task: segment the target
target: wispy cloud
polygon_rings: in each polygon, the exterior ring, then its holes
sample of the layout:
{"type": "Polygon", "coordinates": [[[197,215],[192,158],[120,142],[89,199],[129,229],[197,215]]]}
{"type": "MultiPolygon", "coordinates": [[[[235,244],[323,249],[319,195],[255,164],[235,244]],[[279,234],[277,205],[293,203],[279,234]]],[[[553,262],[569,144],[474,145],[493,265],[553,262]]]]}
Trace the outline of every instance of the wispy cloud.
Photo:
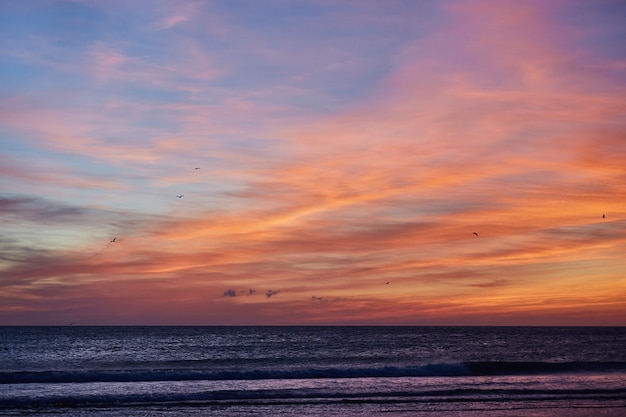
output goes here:
{"type": "Polygon", "coordinates": [[[152,27],[156,30],[166,30],[185,23],[198,16],[204,3],[200,1],[181,1],[183,2],[171,3],[164,3],[168,6],[165,10],[165,15],[153,23],[152,27]]]}
{"type": "Polygon", "coordinates": [[[99,81],[106,81],[119,75],[119,67],[123,64],[128,61],[128,58],[117,50],[99,41],[92,45],[90,52],[94,67],[93,69],[94,75],[99,81]]]}

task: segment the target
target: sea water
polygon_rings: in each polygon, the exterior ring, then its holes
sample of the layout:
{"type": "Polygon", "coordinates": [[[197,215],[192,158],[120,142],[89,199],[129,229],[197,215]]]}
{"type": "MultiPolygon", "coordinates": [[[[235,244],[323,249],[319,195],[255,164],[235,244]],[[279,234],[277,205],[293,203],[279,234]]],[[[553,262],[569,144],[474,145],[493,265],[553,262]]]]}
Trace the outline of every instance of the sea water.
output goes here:
{"type": "Polygon", "coordinates": [[[474,416],[611,416],[626,416],[626,328],[622,327],[87,327],[69,326],[65,327],[0,327],[0,415],[21,416],[249,416],[474,416]]]}

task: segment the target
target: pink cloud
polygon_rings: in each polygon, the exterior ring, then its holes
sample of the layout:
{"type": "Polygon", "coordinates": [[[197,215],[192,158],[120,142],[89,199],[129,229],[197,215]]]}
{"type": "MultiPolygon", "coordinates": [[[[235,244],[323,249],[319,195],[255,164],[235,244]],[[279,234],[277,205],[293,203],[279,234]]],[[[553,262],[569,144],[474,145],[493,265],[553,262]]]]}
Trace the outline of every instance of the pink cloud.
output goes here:
{"type": "Polygon", "coordinates": [[[102,42],[98,41],[91,46],[89,53],[93,63],[92,71],[97,80],[101,81],[107,81],[118,76],[120,66],[129,61],[129,58],[117,50],[102,42]]]}
{"type": "Polygon", "coordinates": [[[155,30],[167,30],[186,23],[197,17],[201,13],[201,9],[203,5],[203,2],[197,1],[181,1],[174,3],[164,3],[165,8],[164,12],[165,16],[153,23],[152,26],[155,30]]]}
{"type": "Polygon", "coordinates": [[[181,23],[183,23],[189,20],[189,16],[181,15],[173,15],[165,18],[157,23],[155,26],[158,30],[169,29],[181,23]]]}

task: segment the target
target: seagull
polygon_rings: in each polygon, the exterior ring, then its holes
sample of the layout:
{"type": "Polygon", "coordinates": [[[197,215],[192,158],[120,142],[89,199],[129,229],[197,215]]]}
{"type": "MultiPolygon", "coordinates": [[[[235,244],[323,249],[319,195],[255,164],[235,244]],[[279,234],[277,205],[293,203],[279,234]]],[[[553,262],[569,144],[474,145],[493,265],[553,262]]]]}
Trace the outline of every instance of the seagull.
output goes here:
{"type": "Polygon", "coordinates": [[[602,218],[605,218],[605,214],[604,215],[603,213],[602,218]]]}
{"type": "Polygon", "coordinates": [[[181,198],[185,195],[177,195],[176,197],[180,199],[181,198]]]}
{"type": "Polygon", "coordinates": [[[386,284],[389,284],[391,282],[387,281],[386,284]]]}
{"type": "Polygon", "coordinates": [[[474,232],[473,231],[473,235],[478,236],[478,233],[474,232]]]}
{"type": "Polygon", "coordinates": [[[197,167],[196,166],[195,170],[199,170],[201,168],[197,167]]]}
{"type": "Polygon", "coordinates": [[[112,243],[116,242],[116,239],[118,238],[114,237],[110,242],[112,243]]]}

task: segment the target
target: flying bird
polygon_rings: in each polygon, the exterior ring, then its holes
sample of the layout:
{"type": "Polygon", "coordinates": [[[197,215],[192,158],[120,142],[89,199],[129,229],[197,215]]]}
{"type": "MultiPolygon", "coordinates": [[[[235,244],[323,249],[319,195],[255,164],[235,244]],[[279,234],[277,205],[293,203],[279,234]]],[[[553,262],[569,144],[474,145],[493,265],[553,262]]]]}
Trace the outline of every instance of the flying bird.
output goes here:
{"type": "Polygon", "coordinates": [[[473,235],[478,236],[478,233],[474,232],[473,231],[473,235]]]}
{"type": "Polygon", "coordinates": [[[118,238],[114,237],[110,242],[112,243],[116,242],[116,239],[118,238]]]}
{"type": "Polygon", "coordinates": [[[197,167],[196,166],[195,170],[199,170],[201,168],[197,167]]]}
{"type": "Polygon", "coordinates": [[[185,195],[177,195],[176,197],[180,199],[181,198],[185,195]]]}
{"type": "Polygon", "coordinates": [[[279,293],[280,291],[271,290],[267,290],[265,296],[266,294],[266,298],[270,298],[275,295],[279,293]]]}
{"type": "Polygon", "coordinates": [[[602,218],[605,218],[605,214],[604,215],[603,213],[602,218]]]}

